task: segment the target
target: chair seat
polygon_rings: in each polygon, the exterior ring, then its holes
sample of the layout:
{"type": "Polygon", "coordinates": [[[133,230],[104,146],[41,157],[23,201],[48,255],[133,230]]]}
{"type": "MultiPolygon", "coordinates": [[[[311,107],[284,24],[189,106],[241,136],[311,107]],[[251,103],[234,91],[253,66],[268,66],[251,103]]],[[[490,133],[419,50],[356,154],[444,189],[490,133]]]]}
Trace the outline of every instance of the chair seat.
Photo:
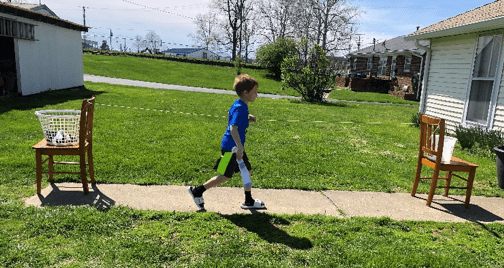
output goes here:
{"type": "MultiPolygon", "coordinates": [[[[439,169],[443,171],[464,171],[468,172],[472,169],[474,169],[478,167],[478,165],[471,163],[456,157],[452,156],[450,160],[450,163],[445,163],[447,164],[441,163],[441,164],[439,169]]],[[[422,164],[423,164],[432,168],[436,168],[435,167],[436,156],[426,156],[426,157],[422,159],[422,164]]]]}

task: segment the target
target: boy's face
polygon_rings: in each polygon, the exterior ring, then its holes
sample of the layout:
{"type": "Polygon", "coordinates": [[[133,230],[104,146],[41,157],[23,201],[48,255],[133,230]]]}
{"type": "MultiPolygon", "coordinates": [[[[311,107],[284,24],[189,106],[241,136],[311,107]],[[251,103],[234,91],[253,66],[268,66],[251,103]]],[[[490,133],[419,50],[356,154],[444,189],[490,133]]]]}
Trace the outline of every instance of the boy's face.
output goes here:
{"type": "Polygon", "coordinates": [[[258,93],[258,87],[256,84],[253,89],[247,92],[246,91],[244,92],[246,100],[249,102],[253,102],[257,97],[258,93]]]}

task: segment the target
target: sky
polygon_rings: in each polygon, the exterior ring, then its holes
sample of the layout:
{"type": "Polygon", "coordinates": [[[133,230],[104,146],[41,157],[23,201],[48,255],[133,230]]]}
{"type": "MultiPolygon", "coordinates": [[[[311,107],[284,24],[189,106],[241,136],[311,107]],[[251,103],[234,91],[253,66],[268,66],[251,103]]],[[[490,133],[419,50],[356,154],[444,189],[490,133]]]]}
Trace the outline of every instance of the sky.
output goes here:
{"type": "MultiPolygon", "coordinates": [[[[101,43],[103,39],[109,43],[110,31],[113,35],[112,48],[116,50],[121,46],[133,47],[133,39],[138,35],[144,37],[151,30],[155,31],[162,39],[164,48],[194,47],[195,43],[189,35],[195,33],[195,26],[193,19],[198,14],[207,13],[209,0],[75,0],[24,0],[24,2],[39,3],[45,4],[61,18],[83,25],[83,6],[85,7],[86,25],[92,28],[88,31],[88,38],[101,43]]],[[[423,28],[438,22],[492,2],[494,0],[423,0],[419,1],[399,0],[347,0],[351,4],[359,7],[360,15],[356,20],[357,35],[352,40],[353,49],[357,47],[357,41],[360,35],[361,41],[361,48],[371,45],[373,38],[381,41],[403,35],[407,35],[415,31],[417,26],[423,28]]]]}

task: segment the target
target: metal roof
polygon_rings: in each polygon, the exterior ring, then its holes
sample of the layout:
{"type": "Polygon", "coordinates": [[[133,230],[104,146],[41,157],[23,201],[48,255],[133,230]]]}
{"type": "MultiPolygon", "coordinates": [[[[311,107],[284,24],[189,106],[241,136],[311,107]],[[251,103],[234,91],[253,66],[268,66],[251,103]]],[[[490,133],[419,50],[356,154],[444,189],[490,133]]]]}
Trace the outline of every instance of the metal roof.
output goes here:
{"type": "Polygon", "coordinates": [[[166,53],[170,53],[185,54],[189,54],[195,52],[196,52],[203,49],[204,48],[172,48],[174,49],[169,49],[163,52],[166,53]]]}
{"type": "MultiPolygon", "coordinates": [[[[407,41],[403,39],[407,36],[399,36],[392,39],[381,41],[376,42],[376,44],[364,48],[347,54],[347,56],[361,56],[383,54],[404,54],[413,53],[422,54],[425,52],[422,50],[417,48],[414,41],[407,41]]],[[[428,46],[430,41],[420,41],[420,44],[424,46],[428,46]]]]}
{"type": "Polygon", "coordinates": [[[27,8],[20,7],[12,5],[9,3],[4,2],[0,2],[0,13],[8,14],[29,19],[46,23],[74,30],[87,32],[89,28],[85,26],[72,22],[48,15],[31,10],[27,8]]]}

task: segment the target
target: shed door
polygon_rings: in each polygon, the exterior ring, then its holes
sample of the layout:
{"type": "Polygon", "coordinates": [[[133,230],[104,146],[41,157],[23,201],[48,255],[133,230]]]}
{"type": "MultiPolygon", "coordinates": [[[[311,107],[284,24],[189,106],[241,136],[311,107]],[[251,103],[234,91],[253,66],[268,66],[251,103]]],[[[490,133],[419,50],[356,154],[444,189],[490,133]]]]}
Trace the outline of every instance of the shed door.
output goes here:
{"type": "Polygon", "coordinates": [[[479,37],[476,49],[473,71],[468,92],[468,97],[466,100],[466,111],[465,122],[469,124],[474,124],[489,128],[493,109],[495,105],[496,94],[499,83],[499,72],[498,63],[500,60],[500,56],[502,45],[502,34],[497,35],[485,35],[479,37]]]}

